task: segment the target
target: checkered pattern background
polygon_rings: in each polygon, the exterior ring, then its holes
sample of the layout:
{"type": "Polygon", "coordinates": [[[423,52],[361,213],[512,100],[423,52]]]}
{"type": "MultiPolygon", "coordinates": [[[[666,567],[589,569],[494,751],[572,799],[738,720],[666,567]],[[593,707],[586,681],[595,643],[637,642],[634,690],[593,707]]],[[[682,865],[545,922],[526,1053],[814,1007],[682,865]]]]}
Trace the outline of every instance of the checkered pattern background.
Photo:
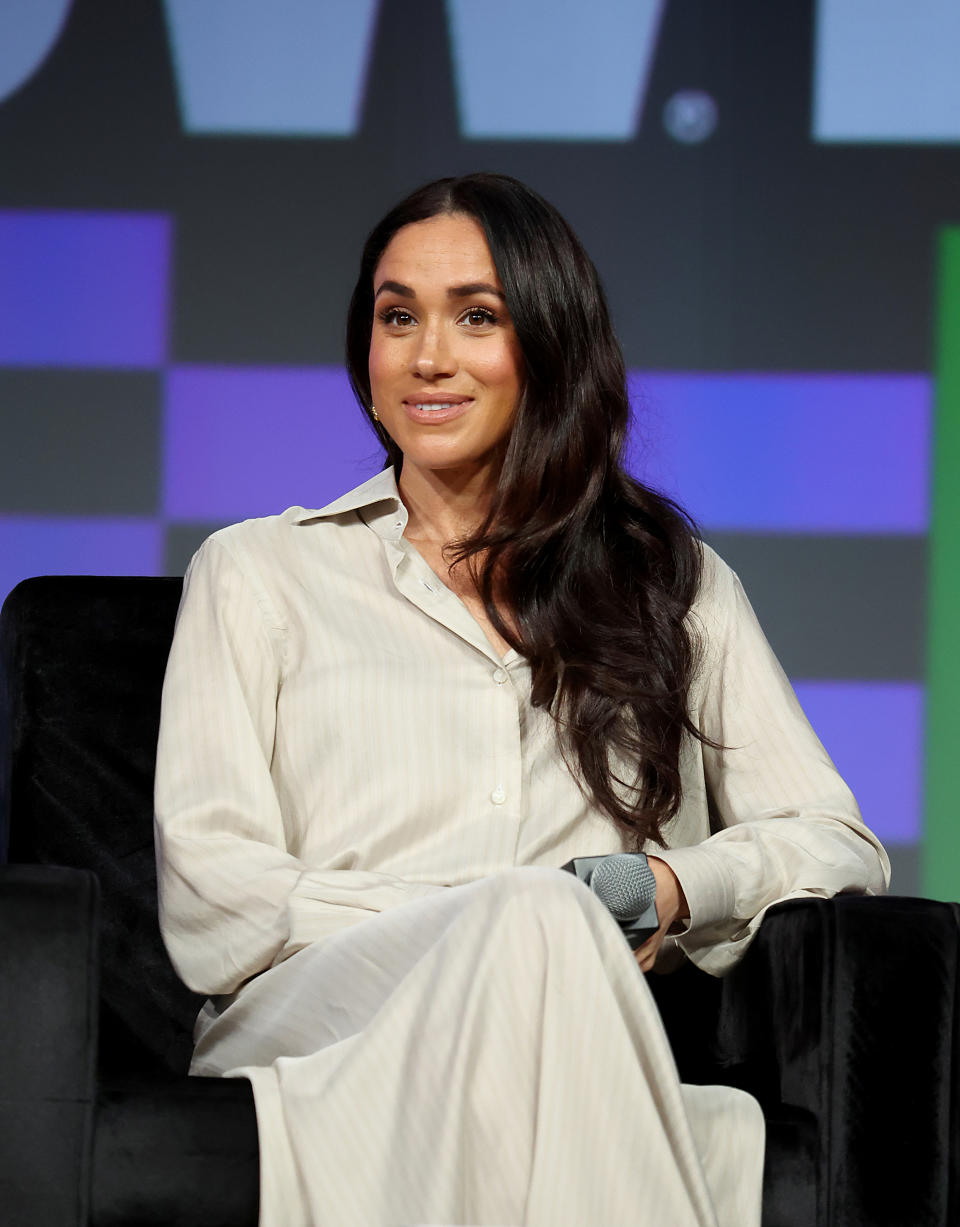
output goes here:
{"type": "MultiPolygon", "coordinates": [[[[469,140],[459,131],[442,4],[429,2],[415,15],[365,5],[369,81],[364,110],[356,98],[338,120],[345,132],[335,140],[272,141],[249,135],[205,137],[176,56],[176,5],[135,5],[77,0],[54,54],[0,109],[0,285],[0,597],[24,576],[47,573],[180,574],[200,540],[225,522],[330,500],[378,470],[382,457],[352,398],[339,357],[343,311],[362,234],[390,201],[422,179],[486,164],[530,180],[570,215],[602,269],[630,366],[637,420],[629,454],[632,471],[679,497],[740,576],[812,722],[856,792],[866,818],[892,849],[898,891],[919,892],[917,849],[922,833],[924,600],[934,388],[928,360],[933,237],[959,203],[944,179],[931,177],[906,216],[903,201],[886,199],[863,234],[862,169],[811,148],[808,125],[811,66],[795,49],[812,45],[813,7],[772,22],[767,5],[730,0],[743,51],[718,69],[697,58],[712,29],[711,5],[685,25],[667,8],[644,115],[659,116],[678,85],[708,86],[724,123],[743,125],[732,144],[686,149],[644,121],[637,139],[618,146],[469,140]],[[433,93],[407,80],[402,67],[416,53],[437,65],[433,93]],[[765,32],[771,75],[759,79],[747,34],[765,32]],[[740,95],[751,89],[772,108],[762,122],[740,95]],[[876,284],[886,249],[895,251],[890,285],[876,284]],[[802,140],[792,131],[790,105],[804,110],[802,140]],[[781,205],[755,199],[761,183],[781,205]],[[419,154],[427,130],[436,148],[419,154]],[[821,230],[811,248],[810,217],[821,230]]],[[[461,124],[483,124],[479,81],[461,77],[461,124]]],[[[869,166],[878,171],[899,155],[874,152],[869,166]]]]}

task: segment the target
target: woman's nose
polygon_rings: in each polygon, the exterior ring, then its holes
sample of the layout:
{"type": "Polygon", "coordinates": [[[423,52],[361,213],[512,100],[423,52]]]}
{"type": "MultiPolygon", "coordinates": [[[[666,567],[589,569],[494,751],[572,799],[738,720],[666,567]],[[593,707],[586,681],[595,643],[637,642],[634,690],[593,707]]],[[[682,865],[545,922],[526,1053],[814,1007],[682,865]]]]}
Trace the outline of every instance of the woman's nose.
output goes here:
{"type": "Polygon", "coordinates": [[[414,359],[414,365],[417,372],[425,378],[433,379],[454,374],[456,369],[456,361],[442,327],[434,324],[423,327],[419,335],[419,340],[414,359]]]}

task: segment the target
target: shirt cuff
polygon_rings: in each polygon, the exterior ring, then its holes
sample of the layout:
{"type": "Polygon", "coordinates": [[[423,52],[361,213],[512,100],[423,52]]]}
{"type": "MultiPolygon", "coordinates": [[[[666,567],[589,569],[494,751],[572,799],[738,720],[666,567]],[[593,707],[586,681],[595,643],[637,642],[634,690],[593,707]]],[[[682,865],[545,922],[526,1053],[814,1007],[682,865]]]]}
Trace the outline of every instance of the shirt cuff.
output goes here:
{"type": "Polygon", "coordinates": [[[698,930],[712,927],[729,921],[733,915],[735,899],[735,885],[731,875],[713,850],[700,846],[651,851],[649,855],[665,862],[675,874],[686,898],[690,916],[682,922],[682,927],[672,931],[674,936],[681,937],[698,930]]]}

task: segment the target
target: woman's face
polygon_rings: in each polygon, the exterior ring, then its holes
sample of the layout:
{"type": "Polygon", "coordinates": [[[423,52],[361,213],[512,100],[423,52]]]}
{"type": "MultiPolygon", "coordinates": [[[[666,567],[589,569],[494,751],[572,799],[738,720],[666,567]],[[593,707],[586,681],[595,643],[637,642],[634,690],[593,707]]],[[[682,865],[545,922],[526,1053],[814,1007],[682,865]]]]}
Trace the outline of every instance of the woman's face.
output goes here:
{"type": "Polygon", "coordinates": [[[404,472],[410,464],[424,470],[463,469],[466,474],[487,469],[494,475],[512,424],[522,384],[523,361],[501,286],[482,228],[471,216],[445,214],[400,228],[386,248],[374,273],[374,316],[368,361],[372,398],[381,422],[404,456],[404,472]]]}

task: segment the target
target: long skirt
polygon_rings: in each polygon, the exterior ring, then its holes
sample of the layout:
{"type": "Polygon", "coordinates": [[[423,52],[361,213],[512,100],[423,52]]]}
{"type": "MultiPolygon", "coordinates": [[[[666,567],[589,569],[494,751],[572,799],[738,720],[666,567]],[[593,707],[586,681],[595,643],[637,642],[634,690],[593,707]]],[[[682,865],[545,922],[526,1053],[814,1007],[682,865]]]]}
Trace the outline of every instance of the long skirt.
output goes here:
{"type": "Polygon", "coordinates": [[[301,951],[252,980],[222,1013],[202,1012],[191,1073],[247,1077],[253,1085],[261,1148],[261,1227],[403,1227],[414,1223],[515,1227],[759,1227],[764,1138],[764,1121],[755,1099],[730,1087],[682,1085],[650,989],[614,919],[586,886],[562,870],[516,868],[379,913],[301,951]]]}

